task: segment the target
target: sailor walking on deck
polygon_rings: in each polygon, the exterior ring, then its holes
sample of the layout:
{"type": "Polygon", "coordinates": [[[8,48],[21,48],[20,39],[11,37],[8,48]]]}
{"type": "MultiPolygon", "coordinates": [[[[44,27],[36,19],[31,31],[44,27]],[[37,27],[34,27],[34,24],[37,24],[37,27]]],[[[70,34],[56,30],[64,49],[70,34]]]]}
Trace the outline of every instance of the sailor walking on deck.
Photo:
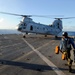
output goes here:
{"type": "Polygon", "coordinates": [[[66,59],[68,63],[69,68],[69,72],[73,71],[72,70],[72,64],[73,60],[71,58],[71,53],[70,52],[72,49],[71,45],[72,45],[74,49],[74,54],[75,52],[75,46],[74,42],[72,38],[68,37],[68,33],[66,32],[65,31],[62,35],[62,39],[60,45],[60,49],[62,52],[62,53],[66,55],[66,59]]]}

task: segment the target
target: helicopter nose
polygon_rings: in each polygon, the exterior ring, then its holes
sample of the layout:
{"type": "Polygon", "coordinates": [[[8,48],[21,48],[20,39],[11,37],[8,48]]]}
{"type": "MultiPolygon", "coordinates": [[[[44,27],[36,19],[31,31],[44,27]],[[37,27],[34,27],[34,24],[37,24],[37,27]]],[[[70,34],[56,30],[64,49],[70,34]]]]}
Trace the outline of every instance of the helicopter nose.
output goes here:
{"type": "Polygon", "coordinates": [[[16,29],[19,31],[20,31],[23,29],[21,28],[16,29]]]}

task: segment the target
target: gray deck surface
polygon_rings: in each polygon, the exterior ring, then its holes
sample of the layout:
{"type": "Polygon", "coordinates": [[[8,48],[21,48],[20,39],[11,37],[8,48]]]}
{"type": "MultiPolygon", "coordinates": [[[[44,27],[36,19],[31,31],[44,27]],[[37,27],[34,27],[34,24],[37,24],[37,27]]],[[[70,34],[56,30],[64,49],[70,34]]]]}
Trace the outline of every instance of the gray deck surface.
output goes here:
{"type": "Polygon", "coordinates": [[[51,36],[45,37],[42,35],[34,35],[36,34],[27,35],[26,38],[22,38],[22,35],[12,34],[10,35],[0,35],[0,75],[58,75],[62,72],[63,74],[60,75],[75,75],[75,67],[74,63],[72,67],[73,68],[73,72],[71,73],[68,72],[68,66],[65,66],[66,61],[62,60],[61,57],[61,53],[57,54],[59,55],[55,54],[54,50],[56,45],[59,45],[60,41],[60,38],[56,39],[55,40],[54,36],[51,36]],[[46,57],[46,61],[45,59],[46,57]],[[58,70],[58,74],[57,72],[58,70]]]}

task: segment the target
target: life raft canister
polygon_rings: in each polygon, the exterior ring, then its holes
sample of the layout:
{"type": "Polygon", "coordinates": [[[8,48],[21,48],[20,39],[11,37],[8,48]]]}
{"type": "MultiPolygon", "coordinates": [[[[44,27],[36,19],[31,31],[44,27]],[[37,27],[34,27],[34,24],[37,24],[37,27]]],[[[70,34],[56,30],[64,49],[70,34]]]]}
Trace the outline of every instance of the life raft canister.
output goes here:
{"type": "Polygon", "coordinates": [[[62,55],[62,60],[65,60],[67,57],[67,52],[63,52],[62,55]]]}
{"type": "Polygon", "coordinates": [[[58,54],[59,54],[59,46],[56,46],[55,49],[55,53],[58,54]]]}

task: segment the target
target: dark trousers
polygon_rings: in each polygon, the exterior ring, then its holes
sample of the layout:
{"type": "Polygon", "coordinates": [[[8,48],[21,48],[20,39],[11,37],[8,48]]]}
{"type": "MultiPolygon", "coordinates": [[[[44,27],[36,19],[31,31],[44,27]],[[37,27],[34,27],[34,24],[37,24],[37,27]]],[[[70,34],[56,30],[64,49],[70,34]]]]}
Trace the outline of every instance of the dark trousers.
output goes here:
{"type": "Polygon", "coordinates": [[[71,57],[71,55],[70,50],[68,50],[64,51],[68,54],[66,54],[66,59],[68,63],[68,66],[72,66],[72,61],[70,57],[71,57]]]}
{"type": "Polygon", "coordinates": [[[70,50],[65,51],[67,52],[67,58],[69,58],[70,60],[71,55],[70,50]]]}

